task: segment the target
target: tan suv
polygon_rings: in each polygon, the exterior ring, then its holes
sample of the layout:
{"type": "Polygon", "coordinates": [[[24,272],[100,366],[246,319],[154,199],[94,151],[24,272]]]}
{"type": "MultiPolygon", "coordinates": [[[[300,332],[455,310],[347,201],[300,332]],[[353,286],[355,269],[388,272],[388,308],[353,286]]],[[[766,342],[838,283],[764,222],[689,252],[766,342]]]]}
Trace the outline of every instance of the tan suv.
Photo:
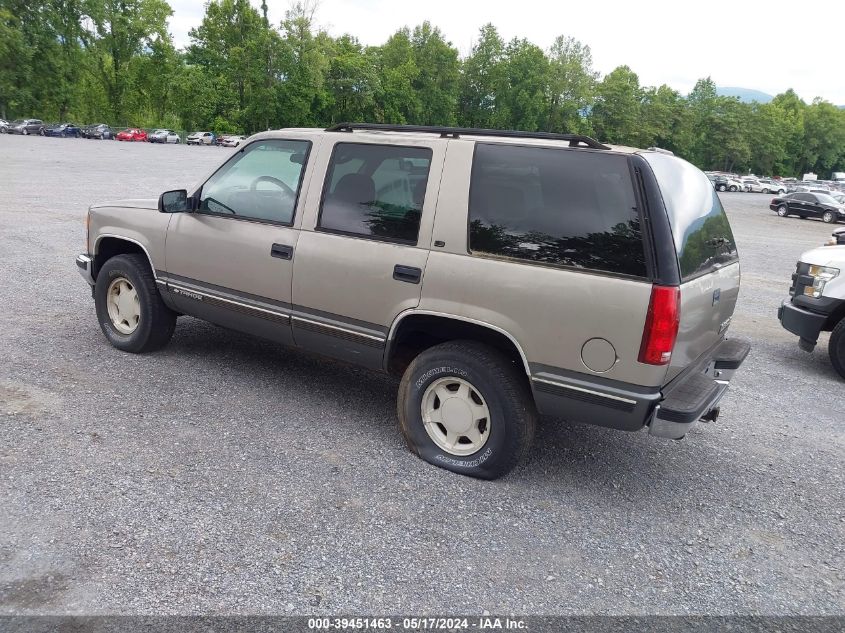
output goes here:
{"type": "Polygon", "coordinates": [[[433,127],[341,124],[325,130],[288,129],[257,134],[192,190],[167,191],[157,200],[136,200],[93,206],[88,214],[88,250],[76,262],[92,289],[101,328],[112,345],[127,352],[148,352],[168,343],[180,314],[194,317],[402,377],[398,398],[399,425],[411,450],[435,465],[470,476],[494,478],[512,469],[529,450],[538,414],[680,439],[697,419],[714,420],[729,380],[750,349],[747,343],[725,338],[738,295],[740,274],[735,242],[719,199],[703,172],[665,151],[609,147],[585,136],[433,127]]]}

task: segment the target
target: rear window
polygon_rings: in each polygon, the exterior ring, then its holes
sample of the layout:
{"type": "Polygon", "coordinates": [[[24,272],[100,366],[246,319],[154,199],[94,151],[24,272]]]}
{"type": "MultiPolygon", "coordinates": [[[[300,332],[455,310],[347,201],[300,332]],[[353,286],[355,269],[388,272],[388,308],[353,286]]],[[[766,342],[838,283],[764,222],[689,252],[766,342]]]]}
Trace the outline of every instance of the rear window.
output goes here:
{"type": "Polygon", "coordinates": [[[641,228],[627,159],[623,155],[576,150],[478,143],[475,149],[469,204],[469,247],[471,252],[518,259],[531,263],[579,268],[642,277],[647,275],[641,228]]]}
{"type": "Polygon", "coordinates": [[[691,164],[675,157],[659,153],[645,151],[642,155],[650,165],[659,184],[668,215],[678,256],[682,280],[687,280],[712,271],[718,266],[738,261],[737,249],[727,216],[716,193],[703,173],[691,164]]]}

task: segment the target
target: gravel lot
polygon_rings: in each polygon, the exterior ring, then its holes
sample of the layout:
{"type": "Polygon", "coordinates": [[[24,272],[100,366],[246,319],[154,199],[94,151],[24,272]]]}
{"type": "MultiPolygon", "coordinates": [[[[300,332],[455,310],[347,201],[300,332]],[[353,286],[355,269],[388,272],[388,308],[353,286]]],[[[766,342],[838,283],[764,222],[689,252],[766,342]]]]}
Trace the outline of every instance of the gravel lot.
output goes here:
{"type": "Polygon", "coordinates": [[[845,614],[845,479],[843,475],[845,390],[826,357],[827,334],[814,354],[804,354],[775,318],[799,253],[826,240],[831,228],[818,221],[776,218],[763,194],[722,194],[741,250],[744,285],[731,333],[753,339],[753,352],[731,385],[718,423],[698,426],[682,443],[544,419],[528,466],[499,482],[478,482],[429,466],[407,452],[395,425],[395,380],[259,341],[188,318],[181,319],[171,346],[151,356],[124,355],[109,346],[97,326],[90,293],[72,261],[83,248],[83,215],[89,203],[122,197],[146,197],[196,181],[232,150],[2,135],[0,142],[0,306],[0,593],[0,613],[194,613],[399,614],[508,612],[522,614],[845,614]]]}

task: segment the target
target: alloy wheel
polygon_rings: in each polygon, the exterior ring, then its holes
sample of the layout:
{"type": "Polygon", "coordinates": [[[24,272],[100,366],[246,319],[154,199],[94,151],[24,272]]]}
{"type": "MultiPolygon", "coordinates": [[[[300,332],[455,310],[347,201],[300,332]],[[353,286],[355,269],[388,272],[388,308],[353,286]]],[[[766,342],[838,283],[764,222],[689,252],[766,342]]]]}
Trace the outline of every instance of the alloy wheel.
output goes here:
{"type": "Polygon", "coordinates": [[[452,455],[463,456],[474,454],[485,445],[490,435],[490,411],[479,391],[467,380],[456,377],[444,377],[431,383],[422,396],[421,411],[424,428],[433,442],[442,450],[452,455]]]}
{"type": "Polygon", "coordinates": [[[130,335],[137,329],[140,318],[140,300],[136,290],[130,281],[124,277],[116,277],[109,285],[106,296],[107,309],[112,324],[117,331],[125,335],[130,335]]]}

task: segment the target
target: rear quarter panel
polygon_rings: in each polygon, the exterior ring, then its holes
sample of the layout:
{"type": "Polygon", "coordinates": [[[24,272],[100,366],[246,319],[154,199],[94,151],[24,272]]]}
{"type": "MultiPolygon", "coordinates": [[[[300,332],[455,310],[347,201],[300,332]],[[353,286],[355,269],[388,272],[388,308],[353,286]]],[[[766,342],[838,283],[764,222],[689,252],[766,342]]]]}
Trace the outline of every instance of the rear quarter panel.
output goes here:
{"type": "Polygon", "coordinates": [[[656,386],[663,383],[667,368],[644,365],[637,362],[651,290],[651,282],[634,280],[468,254],[467,233],[469,189],[474,143],[466,140],[456,140],[449,143],[439,195],[432,240],[445,242],[445,246],[432,248],[425,274],[420,309],[463,317],[491,325],[510,334],[521,348],[529,365],[543,365],[645,386],[656,386]],[[607,372],[593,372],[581,361],[581,348],[594,336],[608,339],[616,349],[617,361],[607,372]]]}

